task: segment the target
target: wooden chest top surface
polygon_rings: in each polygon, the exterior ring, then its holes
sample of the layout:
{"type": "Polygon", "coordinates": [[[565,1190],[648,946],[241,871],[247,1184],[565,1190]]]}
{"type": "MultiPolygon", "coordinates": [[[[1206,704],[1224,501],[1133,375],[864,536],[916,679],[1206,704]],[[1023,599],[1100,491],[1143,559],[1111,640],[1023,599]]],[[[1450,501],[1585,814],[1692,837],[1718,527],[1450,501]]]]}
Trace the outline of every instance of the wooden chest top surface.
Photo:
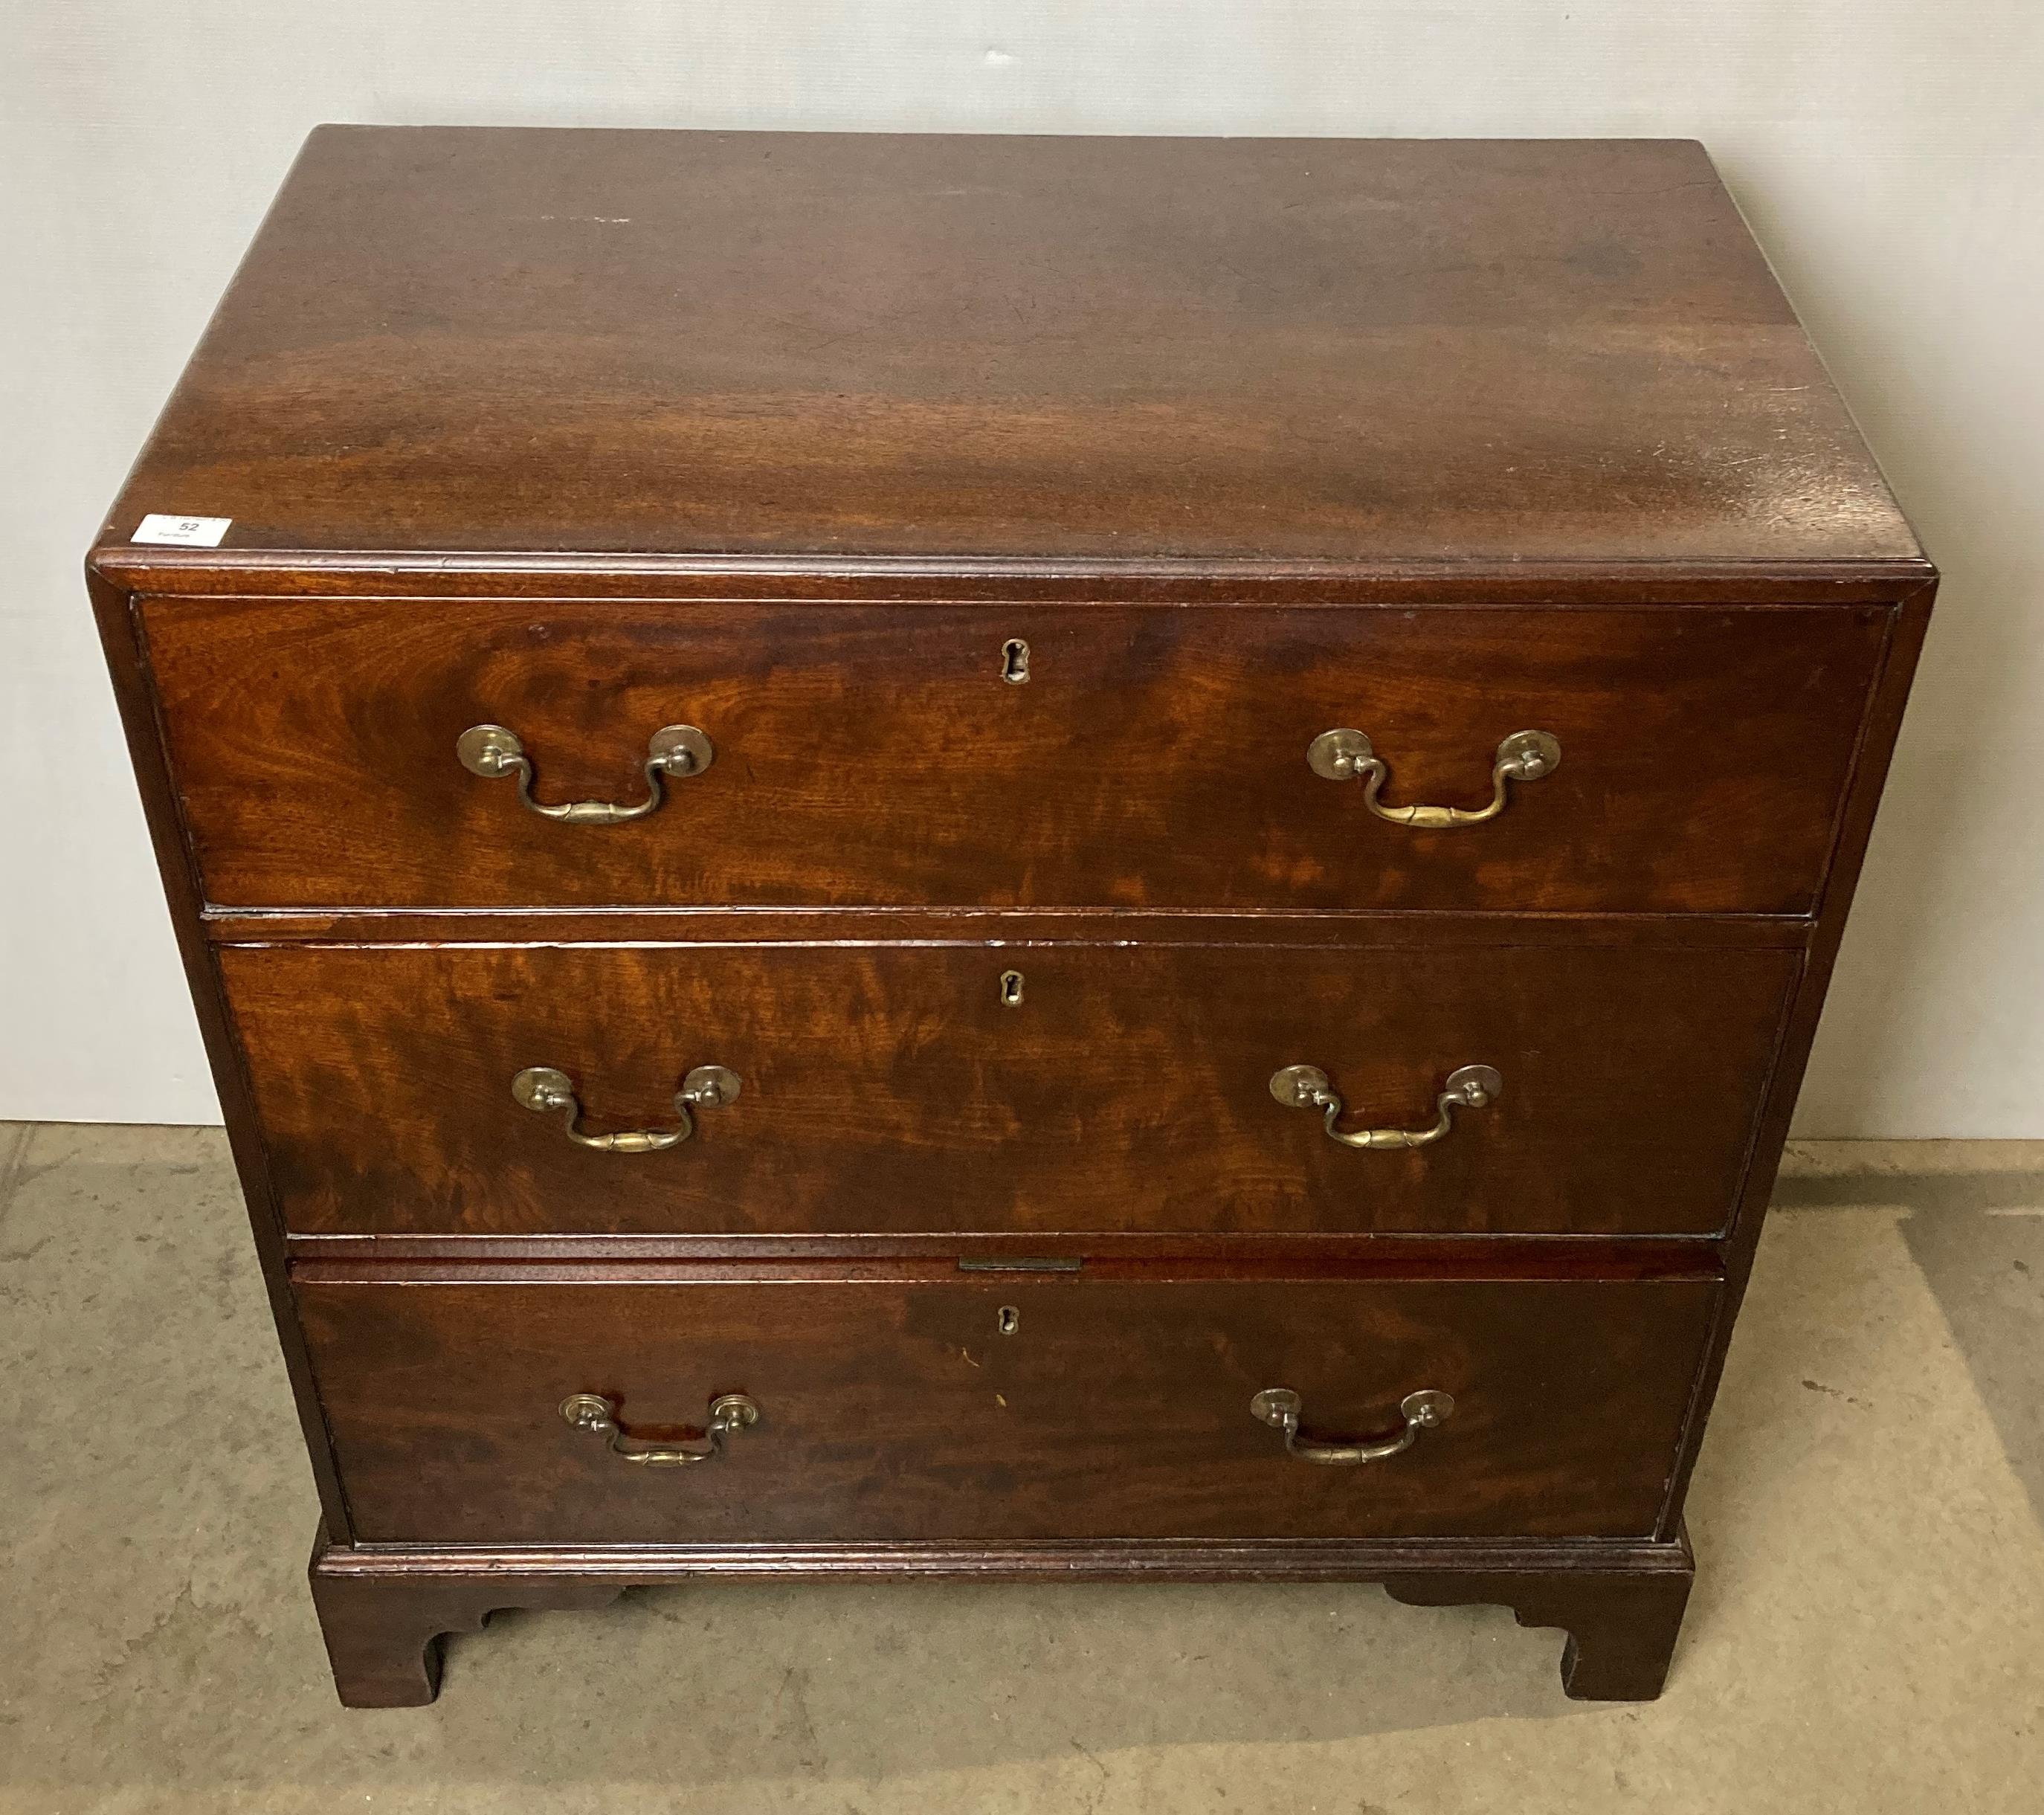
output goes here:
{"type": "Polygon", "coordinates": [[[1363,571],[1411,562],[1920,563],[1916,543],[1701,147],[1686,141],[1227,140],[326,127],[313,133],[106,527],[128,571],[163,557],[126,544],[144,512],[229,517],[229,558],[373,552],[725,556],[784,560],[974,556],[1001,564],[1302,562],[1363,571]]]}

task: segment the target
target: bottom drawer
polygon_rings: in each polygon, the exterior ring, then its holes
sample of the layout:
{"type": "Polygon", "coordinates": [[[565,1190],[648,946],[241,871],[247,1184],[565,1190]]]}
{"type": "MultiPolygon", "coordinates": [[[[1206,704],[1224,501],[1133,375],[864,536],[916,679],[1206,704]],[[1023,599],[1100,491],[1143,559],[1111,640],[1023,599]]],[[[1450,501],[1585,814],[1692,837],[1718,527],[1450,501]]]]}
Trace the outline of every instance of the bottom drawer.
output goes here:
{"type": "Polygon", "coordinates": [[[1322,1281],[1170,1277],[1128,1269],[1042,1275],[596,1277],[559,1267],[530,1282],[382,1276],[374,1282],[301,1280],[298,1296],[359,1542],[578,1544],[1128,1538],[1646,1536],[1660,1514],[1718,1287],[1712,1281],[1322,1281]],[[1354,1467],[1318,1466],[1287,1452],[1285,1432],[1252,1414],[1251,1399],[1273,1387],[1301,1395],[1300,1442],[1391,1439],[1406,1429],[1400,1402],[1422,1389],[1452,1395],[1452,1413],[1396,1455],[1354,1467]],[[609,1400],[624,1451],[657,1441],[702,1449],[711,1401],[743,1394],[759,1415],[696,1466],[637,1465],[560,1409],[576,1394],[609,1400]]]}

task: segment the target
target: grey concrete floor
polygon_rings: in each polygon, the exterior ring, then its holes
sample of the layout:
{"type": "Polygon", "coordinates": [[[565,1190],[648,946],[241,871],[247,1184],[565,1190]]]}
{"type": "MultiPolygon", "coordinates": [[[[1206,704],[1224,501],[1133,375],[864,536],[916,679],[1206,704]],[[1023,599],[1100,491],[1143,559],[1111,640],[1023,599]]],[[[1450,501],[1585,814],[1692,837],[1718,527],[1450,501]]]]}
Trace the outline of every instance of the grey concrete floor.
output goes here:
{"type": "Polygon", "coordinates": [[[217,1131],[0,1125],[0,1809],[10,1811],[636,1810],[1336,1812],[1667,1810],[2039,1811],[2044,1788],[2044,1144],[1808,1145],[1792,1153],[1690,1504],[1700,1575],[1667,1694],[1645,1706],[1575,1705],[1559,1693],[1558,1633],[1520,1629],[1502,1609],[1408,1609],[1366,1587],[718,1583],[634,1594],[601,1613],[501,1614],[484,1634],[452,1640],[441,1701],[428,1709],[350,1713],[334,1703],[302,1575],[314,1501],[222,1140],[217,1131]]]}

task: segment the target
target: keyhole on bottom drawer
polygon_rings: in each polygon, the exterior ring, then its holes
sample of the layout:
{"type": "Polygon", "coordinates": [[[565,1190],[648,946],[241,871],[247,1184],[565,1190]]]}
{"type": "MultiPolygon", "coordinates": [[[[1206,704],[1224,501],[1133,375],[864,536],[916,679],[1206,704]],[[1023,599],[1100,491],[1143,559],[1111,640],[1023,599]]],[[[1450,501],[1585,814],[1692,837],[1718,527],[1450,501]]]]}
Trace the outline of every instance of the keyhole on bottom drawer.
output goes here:
{"type": "Polygon", "coordinates": [[[1011,1336],[1019,1329],[1020,1315],[1018,1309],[1011,1305],[1002,1305],[998,1310],[997,1315],[997,1326],[1000,1334],[1011,1336]]]}
{"type": "Polygon", "coordinates": [[[1012,1008],[1021,1005],[1024,995],[1024,977],[1018,971],[1009,970],[1002,972],[1000,979],[1000,1001],[1004,1006],[1012,1008]]]}
{"type": "Polygon", "coordinates": [[[1030,678],[1030,649],[1027,642],[1020,639],[1009,639],[1002,646],[1002,679],[1012,685],[1026,684],[1030,678]]]}

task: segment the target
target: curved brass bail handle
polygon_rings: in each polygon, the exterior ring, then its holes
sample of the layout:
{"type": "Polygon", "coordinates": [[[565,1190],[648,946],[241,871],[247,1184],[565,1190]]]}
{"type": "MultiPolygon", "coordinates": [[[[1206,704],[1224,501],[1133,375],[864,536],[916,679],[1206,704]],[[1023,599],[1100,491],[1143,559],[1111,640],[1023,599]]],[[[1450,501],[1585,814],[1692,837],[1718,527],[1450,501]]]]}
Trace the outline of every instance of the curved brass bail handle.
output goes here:
{"type": "Polygon", "coordinates": [[[605,825],[629,822],[647,816],[663,803],[665,780],[699,775],[712,765],[715,752],[709,737],[695,725],[665,725],[651,735],[644,769],[648,797],[632,806],[596,801],[543,804],[532,794],[533,767],[519,736],[504,726],[486,723],[468,728],[456,741],[457,758],[468,771],[486,779],[515,776],[520,802],[527,809],[545,818],[570,825],[605,825]]]}
{"type": "Polygon", "coordinates": [[[1279,1070],[1270,1080],[1272,1097],[1287,1106],[1323,1111],[1324,1131],[1331,1139],[1348,1148],[1372,1150],[1407,1149],[1427,1146],[1443,1138],[1451,1131],[1454,1110],[1485,1108],[1503,1094],[1501,1075],[1484,1064],[1461,1067],[1450,1074],[1436,1101],[1435,1121],[1426,1129],[1374,1128],[1346,1132],[1336,1125],[1346,1106],[1324,1070],[1308,1065],[1294,1065],[1279,1070]]]}
{"type": "Polygon", "coordinates": [[[522,1106],[538,1113],[561,1113],[568,1138],[579,1146],[606,1152],[640,1154],[669,1149],[690,1139],[694,1130],[694,1108],[726,1105],[739,1097],[743,1082],[736,1075],[720,1066],[701,1066],[689,1071],[674,1100],[681,1119],[678,1126],[667,1129],[636,1130],[599,1135],[585,1132],[579,1125],[582,1110],[569,1077],[559,1070],[545,1067],[528,1067],[518,1072],[511,1082],[512,1097],[522,1106]]]}
{"type": "Polygon", "coordinates": [[[1308,763],[1316,774],[1331,781],[1363,780],[1365,804],[1370,813],[1386,821],[1433,830],[1481,823],[1495,817],[1504,809],[1510,782],[1532,782],[1554,772],[1562,759],[1559,740],[1546,732],[1531,730],[1514,733],[1498,745],[1492,771],[1493,795],[1489,805],[1479,809],[1420,805],[1397,807],[1383,806],[1379,797],[1389,777],[1388,769],[1365,733],[1349,728],[1324,732],[1312,741],[1308,752],[1308,763]]]}
{"type": "Polygon", "coordinates": [[[650,1444],[630,1437],[617,1420],[617,1402],[600,1395],[578,1392],[565,1399],[559,1408],[560,1416],[573,1428],[605,1439],[608,1449],[628,1463],[651,1467],[685,1467],[714,1459],[723,1453],[723,1440],[727,1435],[752,1428],[762,1416],[756,1402],[743,1394],[726,1394],[713,1400],[701,1443],[678,1445],[650,1444]]]}
{"type": "Polygon", "coordinates": [[[1405,1396],[1400,1407],[1404,1422],[1401,1430],[1385,1438],[1349,1443],[1324,1441],[1301,1437],[1300,1432],[1302,1405],[1301,1396],[1291,1389],[1277,1386],[1258,1392],[1251,1402],[1251,1414],[1259,1421],[1283,1432],[1286,1452],[1297,1460],[1330,1466],[1353,1466],[1385,1459],[1412,1448],[1422,1431],[1437,1429],[1448,1419],[1455,1407],[1453,1396],[1440,1390],[1419,1390],[1405,1396]]]}

